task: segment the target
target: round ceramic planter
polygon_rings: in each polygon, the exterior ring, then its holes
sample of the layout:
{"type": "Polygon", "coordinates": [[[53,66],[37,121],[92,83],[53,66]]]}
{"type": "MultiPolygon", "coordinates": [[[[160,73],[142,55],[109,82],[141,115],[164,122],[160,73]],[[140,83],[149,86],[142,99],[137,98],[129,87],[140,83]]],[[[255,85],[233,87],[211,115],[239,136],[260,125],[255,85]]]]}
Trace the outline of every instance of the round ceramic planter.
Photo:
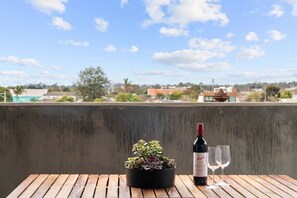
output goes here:
{"type": "Polygon", "coordinates": [[[174,186],[175,182],[175,168],[155,170],[148,170],[128,169],[126,167],[126,178],[127,186],[129,186],[139,188],[168,188],[174,186]]]}

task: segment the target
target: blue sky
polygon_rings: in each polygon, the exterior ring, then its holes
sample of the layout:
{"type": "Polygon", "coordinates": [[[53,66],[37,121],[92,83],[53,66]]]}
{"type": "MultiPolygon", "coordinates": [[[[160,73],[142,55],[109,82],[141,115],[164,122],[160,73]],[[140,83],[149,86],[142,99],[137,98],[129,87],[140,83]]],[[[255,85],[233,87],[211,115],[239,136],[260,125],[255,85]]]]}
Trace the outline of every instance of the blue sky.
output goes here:
{"type": "Polygon", "coordinates": [[[264,82],[297,81],[297,0],[273,0],[269,1],[253,0],[230,1],[224,0],[96,0],[84,1],[65,0],[7,0],[0,3],[0,85],[4,86],[33,83],[59,84],[71,85],[76,81],[79,71],[88,66],[101,66],[112,83],[123,82],[123,78],[129,78],[133,83],[142,84],[172,84],[182,82],[202,83],[211,84],[211,79],[215,79],[215,83],[226,84],[245,83],[259,81],[264,82]]]}

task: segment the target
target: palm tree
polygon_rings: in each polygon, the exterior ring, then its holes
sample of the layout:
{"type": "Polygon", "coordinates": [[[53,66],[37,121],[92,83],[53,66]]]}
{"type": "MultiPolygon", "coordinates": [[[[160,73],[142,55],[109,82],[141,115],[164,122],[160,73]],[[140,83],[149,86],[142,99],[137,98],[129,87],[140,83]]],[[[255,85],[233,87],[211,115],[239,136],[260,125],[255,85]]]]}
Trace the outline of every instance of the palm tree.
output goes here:
{"type": "Polygon", "coordinates": [[[17,86],[11,89],[13,90],[13,91],[16,96],[18,102],[19,98],[19,94],[20,95],[26,91],[24,90],[23,86],[17,86]]]}
{"type": "Polygon", "coordinates": [[[130,83],[128,78],[125,78],[124,81],[124,92],[127,93],[129,88],[130,86],[131,88],[131,80],[130,83]]]}

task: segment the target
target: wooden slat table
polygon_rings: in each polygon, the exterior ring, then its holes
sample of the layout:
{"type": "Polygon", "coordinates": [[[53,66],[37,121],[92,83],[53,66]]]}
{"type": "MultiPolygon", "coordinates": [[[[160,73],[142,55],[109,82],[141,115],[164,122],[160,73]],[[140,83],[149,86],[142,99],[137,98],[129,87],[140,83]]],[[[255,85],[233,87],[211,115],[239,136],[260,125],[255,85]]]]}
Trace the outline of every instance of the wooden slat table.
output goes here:
{"type": "MultiPolygon", "coordinates": [[[[231,175],[225,176],[225,183],[231,184],[228,186],[224,186],[220,188],[211,190],[203,186],[195,186],[191,175],[177,175],[175,181],[175,187],[164,189],[150,189],[130,188],[126,186],[126,179],[125,175],[101,175],[91,174],[93,175],[63,174],[59,175],[55,174],[34,174],[25,179],[8,197],[9,198],[50,197],[65,198],[69,197],[96,198],[102,198],[106,197],[111,198],[139,197],[150,198],[166,198],[175,197],[173,198],[184,197],[188,198],[195,197],[203,198],[210,197],[234,197],[238,198],[243,197],[258,197],[262,198],[269,197],[297,197],[297,180],[285,175],[231,175]]],[[[215,182],[220,182],[221,180],[220,176],[215,176],[215,182]]],[[[209,178],[209,183],[211,183],[213,179],[209,178]]]]}

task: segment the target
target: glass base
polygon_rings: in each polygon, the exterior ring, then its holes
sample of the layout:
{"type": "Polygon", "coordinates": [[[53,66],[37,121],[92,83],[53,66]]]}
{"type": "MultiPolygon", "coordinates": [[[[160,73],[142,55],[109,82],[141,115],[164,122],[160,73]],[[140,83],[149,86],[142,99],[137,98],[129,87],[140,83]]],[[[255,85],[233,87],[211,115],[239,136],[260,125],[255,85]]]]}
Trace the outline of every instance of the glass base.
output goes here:
{"type": "Polygon", "coordinates": [[[205,188],[210,189],[218,189],[220,187],[216,185],[210,185],[205,188]]]}
{"type": "Polygon", "coordinates": [[[229,186],[229,184],[228,184],[223,181],[222,182],[216,183],[216,185],[221,186],[229,186]]]}

